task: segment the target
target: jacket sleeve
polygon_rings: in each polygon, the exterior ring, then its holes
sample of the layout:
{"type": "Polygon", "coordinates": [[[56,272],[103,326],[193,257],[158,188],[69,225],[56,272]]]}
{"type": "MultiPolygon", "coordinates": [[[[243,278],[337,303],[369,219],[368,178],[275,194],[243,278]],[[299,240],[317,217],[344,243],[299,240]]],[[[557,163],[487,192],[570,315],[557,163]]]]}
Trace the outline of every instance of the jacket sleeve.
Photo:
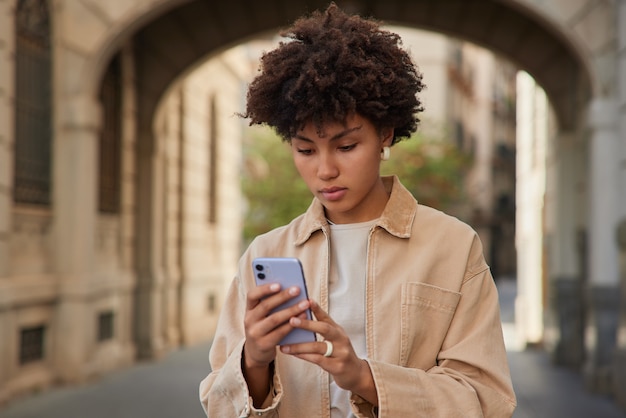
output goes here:
{"type": "Polygon", "coordinates": [[[245,310],[245,291],[242,287],[239,278],[235,278],[230,287],[218,323],[214,340],[211,347],[209,358],[212,372],[200,383],[199,392],[200,400],[207,417],[223,418],[257,416],[274,418],[278,417],[276,409],[282,396],[282,388],[277,373],[274,374],[272,389],[261,408],[257,409],[253,407],[247,384],[243,375],[241,364],[245,335],[243,327],[243,318],[245,310]]]}
{"type": "Polygon", "coordinates": [[[517,402],[513,391],[503,338],[500,317],[498,295],[493,279],[481,253],[477,255],[474,247],[474,265],[468,269],[460,291],[461,295],[458,305],[436,360],[436,365],[428,370],[414,369],[368,359],[377,390],[379,403],[377,410],[358,396],[352,396],[352,406],[358,417],[397,417],[401,416],[430,417],[489,417],[500,418],[512,416],[517,402]]]}

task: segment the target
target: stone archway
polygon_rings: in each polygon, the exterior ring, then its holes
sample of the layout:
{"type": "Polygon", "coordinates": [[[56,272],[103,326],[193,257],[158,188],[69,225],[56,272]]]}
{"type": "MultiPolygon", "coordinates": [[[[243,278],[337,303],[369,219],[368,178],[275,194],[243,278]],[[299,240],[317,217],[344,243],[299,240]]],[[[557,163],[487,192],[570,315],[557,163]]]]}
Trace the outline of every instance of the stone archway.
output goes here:
{"type": "MultiPolygon", "coordinates": [[[[531,74],[547,92],[563,129],[573,129],[593,89],[595,82],[591,74],[589,58],[584,55],[580,45],[551,19],[529,5],[523,6],[521,2],[482,0],[450,1],[422,0],[418,1],[345,1],[345,7],[365,15],[370,15],[389,23],[432,30],[471,41],[504,56],[531,74]]],[[[137,56],[140,87],[147,92],[139,100],[148,115],[158,96],[174,80],[207,55],[259,34],[285,26],[300,15],[316,8],[325,7],[326,2],[308,1],[259,5],[252,1],[241,0],[230,2],[220,2],[210,5],[200,1],[188,2],[148,23],[133,37],[137,56]]]]}
{"type": "MultiPolygon", "coordinates": [[[[618,112],[612,98],[592,101],[594,97],[608,95],[615,83],[615,70],[607,70],[607,64],[612,58],[600,50],[612,40],[612,4],[608,2],[575,6],[556,1],[547,3],[540,7],[531,2],[478,0],[448,1],[423,0],[419,1],[345,1],[345,7],[396,24],[430,29],[474,42],[506,57],[530,73],[545,90],[557,116],[560,128],[556,140],[558,149],[570,150],[572,141],[585,141],[586,116],[590,112],[592,128],[592,146],[596,147],[593,155],[600,155],[591,166],[592,208],[591,229],[598,231],[590,247],[592,266],[590,285],[598,295],[596,304],[602,311],[598,317],[606,314],[603,309],[606,294],[611,294],[617,283],[617,252],[615,244],[610,242],[611,221],[618,216],[617,209],[599,208],[599,202],[607,198],[615,203],[615,182],[607,188],[603,183],[616,169],[614,163],[604,164],[603,158],[611,155],[617,130],[615,115],[607,120],[606,116],[618,112]],[[593,35],[589,28],[599,21],[606,23],[606,30],[593,35]]],[[[243,1],[211,4],[195,1],[186,3],[155,19],[138,31],[132,39],[136,53],[138,89],[138,141],[150,148],[153,108],[170,83],[194,65],[199,59],[249,37],[286,24],[306,11],[325,6],[325,2],[294,2],[260,6],[256,3],[243,1]]],[[[560,220],[552,245],[560,258],[549,274],[555,278],[555,293],[568,292],[572,283],[588,273],[579,270],[577,259],[587,254],[577,254],[574,243],[580,220],[565,217],[560,220]]],[[[574,155],[563,153],[556,167],[562,182],[567,185],[567,177],[572,174],[572,159],[581,158],[579,149],[574,155]]],[[[571,188],[557,197],[557,210],[570,211],[572,199],[580,204],[581,196],[571,188]]],[[[606,367],[607,356],[603,354],[591,361],[591,369],[606,367]]],[[[595,325],[601,335],[610,334],[615,330],[603,328],[607,322],[601,319],[595,325]]],[[[591,349],[606,354],[608,346],[591,349]]],[[[152,219],[150,208],[146,207],[145,219],[152,219]]],[[[599,345],[614,343],[610,337],[599,345]]],[[[584,210],[580,210],[579,218],[584,216],[584,210]]]]}
{"type": "MultiPolygon", "coordinates": [[[[365,15],[371,15],[390,23],[433,30],[474,42],[506,57],[529,72],[546,91],[551,101],[563,132],[575,132],[579,127],[594,86],[590,63],[583,52],[583,48],[547,15],[529,5],[524,6],[517,2],[505,2],[480,0],[462,1],[447,1],[424,0],[420,1],[375,2],[345,1],[345,7],[365,15]]],[[[139,30],[132,38],[137,72],[138,140],[144,150],[151,150],[154,110],[160,99],[171,83],[207,56],[248,38],[285,25],[307,11],[326,6],[324,2],[292,2],[272,7],[242,0],[227,3],[221,2],[210,5],[200,1],[187,2],[156,18],[139,30]]],[[[143,205],[140,209],[141,222],[137,236],[144,240],[143,248],[147,248],[150,238],[151,225],[158,224],[151,205],[143,205]]],[[[150,202],[150,167],[144,166],[144,178],[139,179],[144,196],[139,201],[150,202]]],[[[149,270],[150,253],[144,253],[146,258],[138,261],[149,270]]],[[[149,163],[150,159],[147,154],[143,159],[149,163]]],[[[569,138],[571,133],[562,137],[569,138]]]]}

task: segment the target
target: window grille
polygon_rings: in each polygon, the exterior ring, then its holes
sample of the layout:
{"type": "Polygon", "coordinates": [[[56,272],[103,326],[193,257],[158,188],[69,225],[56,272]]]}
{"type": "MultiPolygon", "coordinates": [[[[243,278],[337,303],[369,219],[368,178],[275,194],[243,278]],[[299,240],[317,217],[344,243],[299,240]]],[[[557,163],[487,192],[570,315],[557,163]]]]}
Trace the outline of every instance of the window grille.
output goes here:
{"type": "Polygon", "coordinates": [[[105,312],[101,312],[98,316],[98,341],[101,342],[112,339],[114,335],[114,313],[111,311],[107,311],[105,312]]]}
{"type": "Polygon", "coordinates": [[[121,167],[120,161],[121,157],[121,108],[122,102],[121,98],[122,92],[121,67],[119,55],[113,59],[106,72],[103,79],[100,92],[100,98],[103,109],[103,125],[100,138],[99,149],[99,211],[103,213],[119,213],[120,207],[121,167]]]}
{"type": "Polygon", "coordinates": [[[50,24],[47,0],[19,0],[17,5],[16,22],[16,111],[15,154],[13,199],[19,203],[49,205],[51,198],[51,146],[52,142],[51,99],[51,63],[50,24]]]}
{"type": "Polygon", "coordinates": [[[20,331],[19,362],[21,365],[41,360],[44,358],[44,347],[45,327],[42,325],[34,327],[22,328],[20,331]]]}

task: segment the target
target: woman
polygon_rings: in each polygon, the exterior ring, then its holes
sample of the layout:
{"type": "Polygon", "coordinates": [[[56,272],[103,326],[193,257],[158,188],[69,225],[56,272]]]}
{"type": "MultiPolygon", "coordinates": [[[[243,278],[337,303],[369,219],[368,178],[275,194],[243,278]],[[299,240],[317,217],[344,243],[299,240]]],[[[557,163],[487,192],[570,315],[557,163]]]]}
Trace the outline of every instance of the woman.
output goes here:
{"type": "Polygon", "coordinates": [[[249,87],[246,115],[252,123],[272,126],[290,144],[296,168],[315,198],[307,211],[289,224],[257,237],[243,255],[222,312],[210,354],[212,371],[200,384],[200,398],[208,417],[266,416],[271,417],[510,417],[516,404],[507,363],[500,322],[497,292],[476,234],[469,226],[436,210],[418,204],[396,177],[380,177],[380,161],[388,158],[390,147],[416,130],[421,104],[416,95],[423,89],[422,78],[395,34],[382,30],[375,21],[347,15],[333,4],[323,13],[317,12],[296,22],[286,34],[292,39],[262,57],[261,72],[249,87]],[[299,305],[271,314],[272,309],[297,295],[297,289],[267,284],[256,287],[251,264],[254,257],[298,257],[303,264],[310,298],[299,305]],[[278,342],[294,327],[316,332],[318,341],[277,347],[278,342]],[[316,319],[308,321],[303,313],[310,308],[316,319]]]}

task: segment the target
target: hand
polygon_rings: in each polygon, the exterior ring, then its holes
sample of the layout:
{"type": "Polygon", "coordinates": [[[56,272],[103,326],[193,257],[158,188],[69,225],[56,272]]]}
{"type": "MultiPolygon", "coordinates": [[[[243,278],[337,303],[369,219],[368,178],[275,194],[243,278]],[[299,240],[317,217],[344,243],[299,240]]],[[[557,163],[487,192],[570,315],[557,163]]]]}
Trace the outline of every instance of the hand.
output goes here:
{"type": "Polygon", "coordinates": [[[281,291],[280,285],[274,283],[256,287],[249,291],[247,296],[246,311],[244,319],[244,324],[246,339],[244,346],[242,364],[242,370],[255,406],[259,408],[269,391],[272,374],[269,367],[276,355],[276,346],[283,337],[294,328],[289,323],[290,317],[304,316],[303,312],[309,307],[309,300],[286,309],[271,313],[274,308],[298,295],[300,290],[296,286],[281,291]]]}
{"type": "Polygon", "coordinates": [[[349,338],[341,326],[334,322],[330,316],[320,308],[318,304],[310,300],[311,309],[317,320],[313,321],[300,317],[291,317],[290,324],[294,327],[309,330],[321,335],[323,339],[332,343],[332,353],[328,358],[324,355],[327,351],[327,344],[323,341],[282,346],[281,351],[318,365],[332,375],[337,385],[342,388],[357,394],[375,406],[379,403],[372,374],[367,362],[356,355],[349,338]]]}
{"type": "Polygon", "coordinates": [[[300,291],[296,286],[281,291],[280,285],[274,283],[255,287],[248,292],[244,324],[246,339],[244,351],[245,368],[251,368],[268,367],[276,355],[276,344],[294,328],[288,321],[293,317],[304,317],[304,311],[309,308],[309,300],[271,314],[273,309],[298,295],[300,291]]]}

